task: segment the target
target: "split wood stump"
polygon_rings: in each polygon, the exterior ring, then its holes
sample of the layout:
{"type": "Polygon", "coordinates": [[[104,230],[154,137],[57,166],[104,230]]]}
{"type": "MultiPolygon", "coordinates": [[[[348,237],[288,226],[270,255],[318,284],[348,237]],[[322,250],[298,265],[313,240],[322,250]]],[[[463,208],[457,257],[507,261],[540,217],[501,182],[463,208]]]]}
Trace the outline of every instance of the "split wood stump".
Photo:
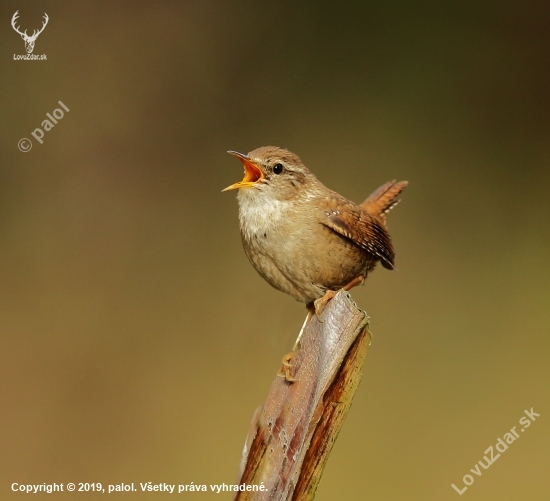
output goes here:
{"type": "Polygon", "coordinates": [[[361,368],[372,337],[368,329],[369,318],[366,313],[358,308],[348,292],[341,290],[325,307],[319,318],[315,314],[304,328],[299,349],[293,357],[291,374],[297,381],[290,383],[280,377],[275,378],[266,401],[255,413],[245,444],[239,474],[238,485],[263,485],[264,491],[239,491],[233,498],[238,501],[291,501],[312,500],[330,452],[342,425],[361,377],[361,368]]]}

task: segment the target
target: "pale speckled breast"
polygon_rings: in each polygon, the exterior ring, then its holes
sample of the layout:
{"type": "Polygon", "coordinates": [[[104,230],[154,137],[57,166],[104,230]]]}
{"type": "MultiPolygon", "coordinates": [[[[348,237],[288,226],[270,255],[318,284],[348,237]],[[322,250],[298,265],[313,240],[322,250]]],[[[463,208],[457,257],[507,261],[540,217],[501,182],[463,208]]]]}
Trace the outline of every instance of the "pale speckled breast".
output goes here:
{"type": "MultiPolygon", "coordinates": [[[[264,279],[274,287],[303,302],[309,303],[323,296],[327,289],[336,290],[344,286],[359,275],[365,275],[376,264],[372,256],[349,240],[341,236],[319,222],[316,218],[318,213],[303,206],[299,211],[300,217],[296,218],[296,212],[289,213],[291,207],[282,202],[256,204],[254,198],[249,199],[239,200],[239,208],[241,235],[245,252],[252,265],[264,279]]],[[[305,206],[315,201],[304,200],[305,206]]]]}

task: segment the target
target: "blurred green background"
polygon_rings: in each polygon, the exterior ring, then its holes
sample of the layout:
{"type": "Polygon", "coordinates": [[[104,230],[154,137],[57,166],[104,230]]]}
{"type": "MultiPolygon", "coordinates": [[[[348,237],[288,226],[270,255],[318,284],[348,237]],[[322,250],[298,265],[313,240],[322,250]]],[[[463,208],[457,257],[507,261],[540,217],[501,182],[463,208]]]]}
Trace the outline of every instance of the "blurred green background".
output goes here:
{"type": "MultiPolygon", "coordinates": [[[[550,3],[541,1],[507,1],[231,2],[16,2],[8,0],[1,7],[0,314],[1,351],[0,499],[22,499],[10,485],[61,482],[213,484],[234,482],[246,433],[254,410],[263,401],[284,353],[290,349],[306,313],[303,305],[269,287],[250,266],[240,246],[235,195],[219,191],[242,177],[242,167],[226,150],[249,151],[261,145],[278,145],[294,151],[327,186],[358,202],[387,179],[407,179],[411,184],[388,219],[397,253],[397,273],[379,268],[352,296],[369,313],[374,337],[361,384],[319,487],[317,500],[452,500],[460,497],[453,489],[484,455],[531,407],[542,416],[463,495],[470,500],[550,500],[550,361],[550,212],[547,187],[550,180],[550,3]],[[22,30],[39,28],[44,10],[51,20],[36,42],[34,54],[47,54],[47,62],[13,61],[13,54],[24,54],[24,43],[9,24],[18,9],[22,30]],[[38,144],[30,134],[62,100],[71,111],[38,144]],[[23,136],[34,140],[31,152],[21,153],[16,145],[23,136]]],[[[120,497],[145,500],[167,495],[138,493],[120,497]]],[[[219,499],[212,494],[194,494],[197,499],[219,499]]],[[[97,494],[79,494],[78,499],[97,499],[97,494]]]]}

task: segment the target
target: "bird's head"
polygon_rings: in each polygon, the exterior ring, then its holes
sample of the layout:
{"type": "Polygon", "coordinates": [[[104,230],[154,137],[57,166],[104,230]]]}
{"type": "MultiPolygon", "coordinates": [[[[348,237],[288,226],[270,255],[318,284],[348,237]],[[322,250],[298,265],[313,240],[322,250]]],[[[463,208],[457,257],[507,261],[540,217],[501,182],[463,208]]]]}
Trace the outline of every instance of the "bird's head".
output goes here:
{"type": "Polygon", "coordinates": [[[244,166],[245,171],[243,180],[229,186],[222,191],[241,189],[239,196],[260,197],[268,197],[280,200],[286,200],[296,197],[316,178],[303,164],[298,156],[287,150],[279,147],[268,146],[257,148],[246,155],[233,151],[227,152],[240,159],[244,166]]]}

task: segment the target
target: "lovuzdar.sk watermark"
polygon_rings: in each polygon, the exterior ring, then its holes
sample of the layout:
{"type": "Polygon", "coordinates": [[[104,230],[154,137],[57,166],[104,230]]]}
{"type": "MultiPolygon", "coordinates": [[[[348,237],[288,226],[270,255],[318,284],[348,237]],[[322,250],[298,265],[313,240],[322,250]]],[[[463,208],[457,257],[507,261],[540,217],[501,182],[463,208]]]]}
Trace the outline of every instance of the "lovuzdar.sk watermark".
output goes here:
{"type": "MultiPolygon", "coordinates": [[[[51,114],[46,112],[47,119],[42,122],[42,128],[38,127],[30,134],[41,144],[43,144],[43,140],[45,133],[51,130],[64,116],[64,111],[69,113],[69,109],[62,101],[57,101],[61,108],[56,108],[51,114]]],[[[19,150],[23,152],[28,152],[32,147],[32,141],[27,138],[22,138],[18,143],[19,150]]]]}
{"type": "MultiPolygon", "coordinates": [[[[491,446],[484,451],[485,456],[469,471],[478,477],[482,476],[483,470],[487,470],[509,447],[512,443],[521,436],[516,430],[517,426],[513,426],[508,432],[504,434],[502,438],[498,437],[495,447],[491,446]]],[[[522,433],[541,415],[531,410],[525,410],[524,415],[519,421],[521,428],[520,432],[522,433]]],[[[475,482],[475,477],[467,473],[462,479],[464,486],[458,488],[454,483],[450,485],[460,496],[475,482]]]]}
{"type": "Polygon", "coordinates": [[[38,37],[43,31],[48,23],[49,19],[48,15],[44,12],[42,27],[38,30],[34,29],[32,35],[27,35],[27,28],[23,32],[18,25],[19,12],[16,11],[12,18],[11,23],[12,27],[22,38],[25,44],[26,54],[14,54],[14,60],[37,60],[42,61],[47,60],[46,54],[37,55],[33,54],[35,43],[38,37]]]}

